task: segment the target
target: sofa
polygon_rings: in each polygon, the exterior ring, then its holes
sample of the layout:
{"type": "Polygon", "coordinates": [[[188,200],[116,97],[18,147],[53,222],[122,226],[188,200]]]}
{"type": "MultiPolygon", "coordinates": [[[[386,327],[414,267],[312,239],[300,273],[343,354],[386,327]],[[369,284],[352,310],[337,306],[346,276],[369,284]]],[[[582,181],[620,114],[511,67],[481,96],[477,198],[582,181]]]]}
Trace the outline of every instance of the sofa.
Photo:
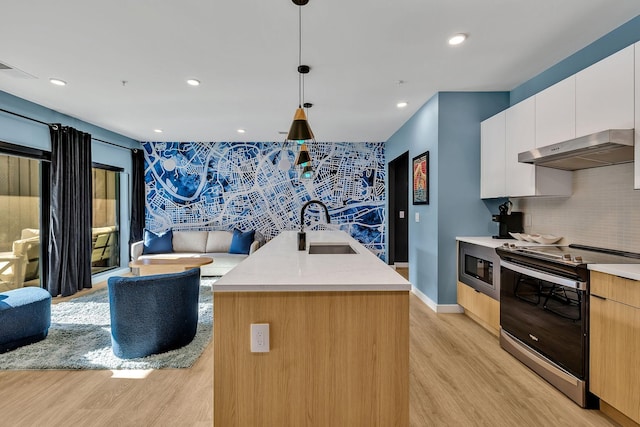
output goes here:
{"type": "MultiPolygon", "coordinates": [[[[253,240],[245,253],[229,253],[231,252],[240,252],[232,250],[235,245],[234,238],[239,232],[221,231],[195,231],[191,230],[181,231],[169,231],[170,235],[165,240],[163,244],[152,248],[150,244],[145,247],[146,236],[155,234],[145,230],[145,240],[133,243],[131,247],[131,260],[158,258],[172,258],[178,256],[192,257],[197,256],[209,257],[213,259],[213,263],[201,266],[201,276],[223,276],[245,259],[259,249],[264,242],[264,238],[256,231],[252,236],[253,240]],[[170,240],[170,244],[166,243],[170,240]]],[[[163,238],[167,234],[154,236],[163,238]]]]}

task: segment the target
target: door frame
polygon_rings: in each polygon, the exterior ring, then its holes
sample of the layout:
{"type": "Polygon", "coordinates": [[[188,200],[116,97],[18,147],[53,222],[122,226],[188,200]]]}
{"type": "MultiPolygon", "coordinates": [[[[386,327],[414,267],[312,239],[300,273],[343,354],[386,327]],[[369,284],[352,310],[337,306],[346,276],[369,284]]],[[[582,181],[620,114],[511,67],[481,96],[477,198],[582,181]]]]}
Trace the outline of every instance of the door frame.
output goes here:
{"type": "MultiPolygon", "coordinates": [[[[395,212],[401,210],[405,210],[405,217],[408,222],[409,196],[408,186],[409,172],[409,150],[395,158],[388,163],[387,178],[388,176],[388,186],[387,190],[388,198],[388,246],[387,260],[389,265],[395,265],[396,261],[396,250],[398,234],[401,231],[396,229],[396,223],[395,212]],[[406,196],[406,204],[402,206],[397,206],[398,202],[397,197],[398,191],[396,184],[397,175],[404,170],[407,181],[406,196]]],[[[408,253],[408,227],[405,238],[408,253]]],[[[407,263],[409,259],[400,262],[407,263]]]]}

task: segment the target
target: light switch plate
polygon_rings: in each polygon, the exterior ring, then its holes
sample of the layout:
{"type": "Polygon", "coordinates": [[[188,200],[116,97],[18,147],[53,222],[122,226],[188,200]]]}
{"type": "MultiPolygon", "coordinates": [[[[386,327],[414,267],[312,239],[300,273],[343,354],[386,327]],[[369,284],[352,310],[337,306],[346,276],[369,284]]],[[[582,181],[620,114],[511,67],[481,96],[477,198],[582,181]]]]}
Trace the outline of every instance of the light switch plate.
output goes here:
{"type": "Polygon", "coordinates": [[[260,324],[251,324],[251,352],[256,353],[262,353],[270,351],[269,333],[269,323],[262,323],[260,324]]]}
{"type": "Polygon", "coordinates": [[[420,221],[419,212],[415,212],[415,222],[419,222],[420,221]]]}

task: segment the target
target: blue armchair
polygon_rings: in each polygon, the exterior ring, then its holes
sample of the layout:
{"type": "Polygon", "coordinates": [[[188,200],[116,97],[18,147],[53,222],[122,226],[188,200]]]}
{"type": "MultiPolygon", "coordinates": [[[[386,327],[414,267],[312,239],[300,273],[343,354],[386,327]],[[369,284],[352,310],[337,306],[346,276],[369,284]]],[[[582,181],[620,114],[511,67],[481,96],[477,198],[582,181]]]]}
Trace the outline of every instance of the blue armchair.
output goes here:
{"type": "Polygon", "coordinates": [[[118,357],[125,359],[138,358],[179,348],[191,342],[197,330],[200,269],[192,269],[185,272],[135,277],[110,277],[108,283],[111,324],[111,333],[113,353],[118,357]]]}

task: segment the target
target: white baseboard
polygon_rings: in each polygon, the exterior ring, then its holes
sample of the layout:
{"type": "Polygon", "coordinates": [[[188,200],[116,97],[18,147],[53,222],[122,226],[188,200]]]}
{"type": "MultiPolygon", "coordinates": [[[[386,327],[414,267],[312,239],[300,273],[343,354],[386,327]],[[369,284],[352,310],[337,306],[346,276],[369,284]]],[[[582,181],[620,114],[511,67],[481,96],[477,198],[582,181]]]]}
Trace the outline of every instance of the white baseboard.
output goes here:
{"type": "Polygon", "coordinates": [[[437,304],[421,291],[416,287],[412,285],[412,292],[426,305],[432,310],[437,313],[463,313],[464,309],[460,305],[456,304],[437,304]]]}
{"type": "Polygon", "coordinates": [[[459,314],[465,313],[464,312],[464,308],[457,304],[439,304],[437,309],[437,313],[459,314]]]}
{"type": "Polygon", "coordinates": [[[396,268],[409,268],[409,263],[407,262],[395,262],[395,264],[394,264],[396,268]]]}

